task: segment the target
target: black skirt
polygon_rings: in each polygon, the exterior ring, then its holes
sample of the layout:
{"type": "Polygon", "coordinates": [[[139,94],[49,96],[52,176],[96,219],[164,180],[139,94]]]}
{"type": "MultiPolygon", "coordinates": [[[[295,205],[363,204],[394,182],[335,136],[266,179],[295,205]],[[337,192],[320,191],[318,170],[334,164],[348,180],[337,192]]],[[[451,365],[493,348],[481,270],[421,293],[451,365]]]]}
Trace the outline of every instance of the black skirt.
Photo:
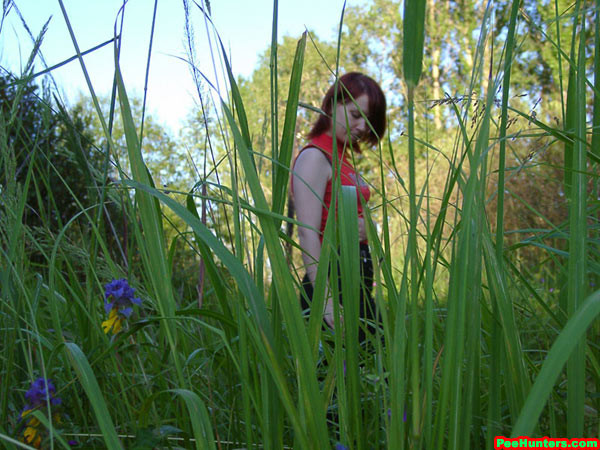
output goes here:
{"type": "MultiPolygon", "coordinates": [[[[359,313],[360,322],[359,331],[359,343],[362,344],[366,341],[368,334],[375,334],[375,328],[373,324],[376,320],[378,316],[376,310],[375,303],[372,295],[373,287],[373,264],[368,244],[360,243],[360,263],[361,283],[359,313]]],[[[314,291],[314,287],[306,273],[302,281],[303,291],[300,296],[301,306],[304,311],[309,311],[314,291]]],[[[342,281],[338,278],[339,293],[340,291],[339,302],[343,306],[343,299],[341,294],[342,288],[342,281]]]]}

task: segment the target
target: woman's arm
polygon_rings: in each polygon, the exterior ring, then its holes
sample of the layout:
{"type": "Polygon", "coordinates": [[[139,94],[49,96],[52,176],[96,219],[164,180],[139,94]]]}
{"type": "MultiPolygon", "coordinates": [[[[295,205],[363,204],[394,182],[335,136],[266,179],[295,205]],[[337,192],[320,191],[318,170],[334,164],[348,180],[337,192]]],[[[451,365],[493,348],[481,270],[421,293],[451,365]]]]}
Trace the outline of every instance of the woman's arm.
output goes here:
{"type": "Polygon", "coordinates": [[[331,177],[331,165],[325,156],[319,149],[312,147],[304,150],[298,157],[294,166],[293,182],[294,188],[294,203],[298,221],[309,227],[299,226],[298,233],[301,246],[303,250],[302,254],[308,276],[311,282],[314,283],[321,250],[321,244],[318,230],[321,224],[323,201],[327,183],[331,177]]]}
{"type": "MultiPolygon", "coordinates": [[[[298,221],[309,227],[299,226],[298,232],[303,259],[309,280],[314,284],[316,277],[317,267],[321,251],[321,244],[319,232],[321,221],[324,196],[327,184],[331,177],[331,166],[327,158],[319,149],[312,147],[304,150],[298,157],[294,166],[293,182],[294,190],[294,203],[298,221]]],[[[329,326],[333,327],[333,305],[329,288],[328,292],[324,315],[324,319],[329,326]]]]}

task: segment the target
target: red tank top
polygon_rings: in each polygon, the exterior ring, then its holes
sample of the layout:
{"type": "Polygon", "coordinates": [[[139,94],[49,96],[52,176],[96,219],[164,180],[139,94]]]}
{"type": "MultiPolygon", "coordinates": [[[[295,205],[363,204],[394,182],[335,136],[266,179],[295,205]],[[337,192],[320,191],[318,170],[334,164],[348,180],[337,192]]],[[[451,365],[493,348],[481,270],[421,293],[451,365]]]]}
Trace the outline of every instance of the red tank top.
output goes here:
{"type": "MultiPolygon", "coordinates": [[[[341,161],[340,175],[340,181],[342,186],[353,186],[357,188],[357,205],[359,218],[363,216],[363,209],[360,195],[364,198],[365,203],[369,201],[370,197],[370,190],[367,184],[362,182],[343,149],[343,145],[338,140],[337,144],[338,162],[341,161]]],[[[298,155],[307,148],[311,147],[315,147],[321,150],[325,155],[332,166],[333,172],[333,138],[326,134],[322,134],[312,139],[305,147],[299,151],[298,155]]],[[[322,238],[328,216],[328,211],[331,205],[332,191],[332,178],[327,183],[323,199],[324,204],[321,217],[320,232],[320,240],[322,238]]],[[[291,187],[293,193],[293,176],[291,187]]]]}

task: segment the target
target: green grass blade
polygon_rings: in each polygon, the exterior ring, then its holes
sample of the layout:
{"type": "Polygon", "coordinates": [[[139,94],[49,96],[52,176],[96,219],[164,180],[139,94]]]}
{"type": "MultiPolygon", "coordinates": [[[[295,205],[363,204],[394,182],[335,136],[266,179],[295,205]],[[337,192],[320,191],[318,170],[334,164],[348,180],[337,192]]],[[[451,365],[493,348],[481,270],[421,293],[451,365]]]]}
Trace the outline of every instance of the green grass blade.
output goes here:
{"type": "MultiPolygon", "coordinates": [[[[594,85],[595,89],[594,93],[592,125],[591,153],[597,157],[596,162],[597,168],[600,164],[600,0],[596,0],[595,5],[596,10],[595,17],[594,42],[594,85]]],[[[599,181],[596,177],[592,188],[598,193],[600,192],[600,186],[599,181]]],[[[590,282],[600,283],[600,275],[596,274],[590,277],[590,282]]],[[[600,377],[596,377],[596,391],[600,393],[600,377]]],[[[600,395],[595,402],[596,411],[600,410],[600,395]]],[[[597,263],[600,258],[597,254],[590,259],[597,263]]],[[[599,234],[596,230],[595,237],[598,237],[599,234]]]]}
{"type": "MultiPolygon", "coordinates": [[[[246,147],[250,149],[252,145],[252,142],[248,125],[247,115],[244,106],[239,89],[234,77],[223,43],[219,41],[225,66],[231,89],[231,95],[237,116],[239,128],[241,132],[241,136],[246,147]]],[[[251,160],[255,168],[256,166],[253,154],[251,152],[251,160]]]]}
{"type": "Polygon", "coordinates": [[[341,198],[339,204],[340,251],[340,264],[344,313],[344,325],[346,374],[344,378],[347,410],[347,418],[350,441],[354,441],[359,449],[365,446],[360,400],[362,396],[359,379],[359,366],[358,341],[360,290],[359,244],[357,202],[357,191],[355,187],[341,186],[341,198]]]}
{"type": "Polygon", "coordinates": [[[84,51],[79,55],[75,55],[63,61],[45,69],[35,73],[22,78],[14,82],[7,85],[6,88],[9,88],[14,85],[21,84],[26,84],[32,80],[40,76],[50,73],[55,70],[75,60],[80,56],[84,56],[88,54],[92,53],[100,49],[105,46],[114,42],[116,38],[112,38],[89,49],[84,51]]]}
{"type": "Polygon", "coordinates": [[[417,438],[419,434],[420,406],[420,357],[419,321],[418,306],[419,298],[418,279],[419,267],[417,233],[419,211],[416,198],[417,194],[415,162],[415,145],[414,102],[411,94],[409,96],[409,150],[409,198],[410,202],[409,215],[408,257],[410,261],[410,294],[409,298],[411,319],[410,324],[410,385],[413,396],[411,413],[412,435],[417,438]]]}
{"type": "Polygon", "coordinates": [[[142,104],[142,110],[140,124],[140,130],[139,137],[140,143],[143,142],[144,133],[143,132],[144,128],[144,124],[146,109],[147,96],[148,88],[148,82],[150,71],[150,65],[152,53],[152,48],[154,37],[158,0],[155,0],[153,10],[152,21],[149,44],[147,61],[146,65],[144,87],[144,94],[142,104]]]}
{"type": "Polygon", "coordinates": [[[485,233],[483,243],[483,254],[485,261],[490,289],[495,302],[498,313],[496,317],[500,324],[502,341],[504,342],[504,351],[495,356],[499,358],[501,354],[506,360],[506,364],[510,381],[507,385],[507,390],[509,394],[509,405],[516,415],[524,401],[530,385],[529,379],[523,363],[525,359],[519,337],[519,329],[514,316],[513,305],[507,282],[507,276],[500,271],[500,266],[489,235],[485,233]]]}
{"type": "MultiPolygon", "coordinates": [[[[148,277],[152,283],[160,314],[164,317],[173,317],[175,313],[175,302],[171,280],[170,270],[167,264],[166,246],[159,203],[145,192],[136,191],[136,198],[138,202],[141,221],[144,234],[144,245],[139,247],[147,250],[142,252],[147,258],[148,277]]],[[[128,98],[118,63],[116,61],[116,80],[127,148],[133,179],[145,185],[154,186],[148,170],[143,160],[141,149],[128,98]]],[[[164,329],[166,338],[171,350],[171,357],[174,363],[180,385],[185,385],[177,348],[177,332],[173,323],[166,320],[160,323],[164,329]]]]}
{"type": "MultiPolygon", "coordinates": [[[[572,101],[576,139],[573,148],[571,182],[571,201],[569,207],[570,234],[569,243],[568,282],[567,290],[568,294],[567,310],[569,318],[579,309],[586,295],[587,281],[586,267],[588,223],[586,207],[587,188],[586,163],[586,92],[585,79],[586,73],[585,18],[582,18],[578,63],[575,78],[575,99],[572,101]]],[[[573,438],[584,435],[584,414],[586,385],[585,354],[585,339],[581,338],[574,349],[567,365],[567,436],[573,438]]]]}
{"type": "MultiPolygon", "coordinates": [[[[297,111],[302,75],[305,48],[306,46],[306,31],[299,41],[293,63],[283,129],[281,143],[277,157],[273,161],[274,182],[273,187],[273,211],[282,215],[287,195],[287,189],[289,177],[289,170],[295,138],[297,111]]],[[[277,141],[277,136],[273,135],[272,139],[277,141]]]]}
{"type": "Polygon", "coordinates": [[[404,77],[410,93],[418,84],[422,71],[423,50],[425,31],[426,7],[427,2],[423,0],[405,0],[404,5],[403,38],[403,65],[404,77]]]}
{"type": "MultiPolygon", "coordinates": [[[[494,87],[490,82],[488,86],[487,96],[477,132],[469,137],[464,121],[455,107],[460,128],[458,132],[461,139],[463,156],[459,165],[452,170],[462,172],[457,175],[462,194],[461,209],[457,216],[456,237],[452,239],[452,252],[449,268],[450,281],[447,301],[448,315],[445,326],[443,368],[435,426],[435,444],[438,449],[456,449],[469,446],[471,438],[472,410],[477,401],[479,380],[481,328],[480,304],[482,297],[482,268],[481,253],[483,236],[487,231],[485,227],[485,192],[487,168],[487,154],[493,101],[494,87]],[[462,174],[464,157],[468,156],[469,170],[462,174]],[[462,184],[459,177],[466,177],[462,184]]],[[[489,33],[484,19],[477,49],[477,60],[471,76],[473,86],[482,79],[485,36],[489,33]]]]}
{"type": "Polygon", "coordinates": [[[595,53],[594,58],[594,84],[595,90],[594,97],[592,126],[593,124],[593,130],[591,146],[591,150],[596,156],[600,157],[600,0],[596,0],[595,5],[596,10],[595,19],[594,42],[594,49],[595,53]]]}
{"type": "Polygon", "coordinates": [[[116,431],[105,401],[95,376],[86,357],[76,343],[66,343],[67,354],[94,411],[96,419],[102,433],[104,440],[108,449],[119,449],[123,448],[116,431]]]}
{"type": "Polygon", "coordinates": [[[600,314],[600,290],[588,297],[571,317],[553,344],[534,383],[511,434],[512,438],[526,435],[531,435],[534,431],[543,408],[565,364],[585,335],[588,328],[600,314]]]}
{"type": "Polygon", "coordinates": [[[252,317],[256,320],[260,327],[268,342],[272,342],[273,337],[272,328],[268,316],[266,306],[264,299],[256,287],[254,281],[242,264],[227,248],[222,241],[215,237],[209,229],[201,222],[199,218],[185,207],[173,199],[151,187],[134,181],[123,181],[124,184],[135,188],[148,194],[153,196],[162,202],[181,218],[208,247],[213,254],[222,261],[236,281],[238,287],[249,304],[252,312],[252,317]]]}
{"type": "MultiPolygon", "coordinates": [[[[311,436],[315,442],[327,442],[327,432],[322,397],[319,391],[314,369],[315,365],[302,317],[293,282],[279,236],[279,222],[275,223],[270,215],[271,209],[268,205],[256,168],[249,142],[244,136],[245,118],[239,115],[243,108],[243,103],[225,54],[223,53],[229,77],[234,104],[237,108],[240,126],[235,122],[234,117],[227,105],[222,102],[222,107],[236,144],[248,187],[256,207],[256,214],[259,220],[272,271],[272,277],[284,323],[289,334],[293,357],[296,364],[299,389],[298,395],[299,409],[304,425],[303,430],[294,425],[298,438],[308,444],[307,436],[311,436]]],[[[292,415],[293,411],[287,406],[288,413],[292,415]]],[[[286,399],[282,397],[284,404],[286,399]]]]}
{"type": "Polygon", "coordinates": [[[82,52],[80,51],[78,43],[73,30],[67,13],[62,0],[59,0],[59,4],[71,38],[86,81],[92,99],[108,143],[109,147],[113,147],[109,129],[104,118],[100,105],[83,59],[82,52]]]}
{"type": "Polygon", "coordinates": [[[279,239],[279,234],[275,224],[270,216],[261,212],[270,212],[260,181],[249,150],[246,146],[231,113],[225,104],[221,105],[225,112],[239,150],[239,154],[250,190],[257,208],[257,214],[262,230],[273,273],[273,279],[281,309],[289,334],[292,338],[290,343],[297,362],[299,382],[302,387],[300,393],[301,409],[305,415],[309,435],[317,437],[322,442],[326,440],[325,422],[321,406],[322,398],[318,391],[314,369],[314,364],[304,324],[302,322],[300,307],[294,288],[294,283],[292,279],[284,252],[279,239]]]}
{"type": "MultiPolygon", "coordinates": [[[[418,287],[419,262],[417,252],[417,235],[418,217],[415,163],[414,93],[422,72],[423,47],[425,34],[426,2],[419,0],[405,0],[404,5],[403,40],[403,68],[404,78],[408,88],[409,154],[409,199],[410,203],[408,247],[408,257],[410,261],[410,291],[409,298],[411,314],[410,331],[410,385],[413,397],[411,414],[412,434],[415,438],[418,438],[420,426],[420,375],[419,371],[420,361],[418,345],[419,340],[418,287]]],[[[403,320],[402,317],[395,320],[403,320]]]]}
{"type": "MultiPolygon", "coordinates": [[[[60,444],[64,448],[69,449],[72,447],[65,440],[56,430],[54,426],[42,412],[41,410],[32,411],[32,415],[42,423],[47,429],[52,431],[50,435],[52,439],[56,439],[60,444]]],[[[53,446],[53,441],[52,444],[53,446]]]]}
{"type": "Polygon", "coordinates": [[[508,117],[508,106],[510,90],[510,83],[514,49],[515,45],[515,34],[520,1],[514,0],[512,5],[507,37],[505,46],[506,50],[504,63],[501,114],[501,120],[499,134],[499,156],[497,191],[496,243],[496,252],[499,268],[503,271],[503,251],[504,229],[504,205],[506,150],[506,132],[508,117]]]}
{"type": "MultiPolygon", "coordinates": [[[[576,60],[577,26],[577,22],[581,5],[581,0],[577,0],[575,6],[575,12],[573,16],[573,26],[569,64],[567,95],[566,115],[564,123],[564,129],[567,136],[574,137],[577,124],[576,120],[577,110],[577,73],[576,60]]],[[[572,142],[566,142],[564,149],[564,186],[565,195],[570,196],[570,191],[572,183],[573,163],[573,154],[574,150],[572,142]]]]}
{"type": "Polygon", "coordinates": [[[195,393],[186,389],[174,389],[169,392],[176,394],[184,400],[188,410],[194,434],[196,448],[200,450],[216,449],[215,441],[209,415],[205,405],[199,396],[195,393]]]}
{"type": "MultiPolygon", "coordinates": [[[[228,317],[232,316],[231,308],[227,294],[226,283],[221,275],[221,273],[213,261],[211,250],[199,236],[195,233],[196,244],[202,257],[206,272],[214,290],[217,298],[225,315],[228,317]]],[[[186,205],[189,212],[199,221],[201,220],[198,214],[192,194],[186,197],[186,205]]]]}
{"type": "MultiPolygon", "coordinates": [[[[267,314],[266,305],[252,278],[245,269],[243,265],[207,227],[201,223],[197,217],[176,201],[153,188],[131,181],[124,181],[125,184],[150,194],[157,198],[179,216],[208,246],[215,255],[219,258],[235,280],[243,296],[248,302],[252,311],[250,315],[244,314],[244,318],[247,322],[256,321],[259,326],[258,332],[251,333],[255,343],[255,348],[259,351],[269,370],[269,374],[275,381],[284,406],[285,406],[294,429],[298,432],[298,438],[304,448],[311,448],[308,438],[304,434],[304,428],[297,414],[296,405],[289,390],[281,365],[281,361],[273,352],[273,331],[267,314]]],[[[253,327],[248,327],[248,331],[253,331],[253,327]]]]}
{"type": "MultiPolygon", "coordinates": [[[[270,69],[270,84],[271,94],[270,98],[271,116],[271,136],[272,158],[273,162],[272,171],[272,186],[277,186],[277,172],[279,168],[276,163],[279,159],[279,151],[278,144],[279,132],[278,128],[279,124],[278,103],[279,99],[278,80],[278,16],[278,8],[279,4],[278,0],[273,0],[273,7],[272,35],[271,40],[270,69]]],[[[274,196],[273,203],[276,204],[277,195],[274,191],[274,196]]],[[[274,205],[274,211],[280,211],[274,205]]]]}
{"type": "Polygon", "coordinates": [[[7,449],[22,448],[30,450],[37,450],[33,447],[23,443],[20,441],[0,432],[0,440],[4,441],[4,445],[5,445],[7,449]],[[13,445],[8,445],[11,444],[13,445]]]}

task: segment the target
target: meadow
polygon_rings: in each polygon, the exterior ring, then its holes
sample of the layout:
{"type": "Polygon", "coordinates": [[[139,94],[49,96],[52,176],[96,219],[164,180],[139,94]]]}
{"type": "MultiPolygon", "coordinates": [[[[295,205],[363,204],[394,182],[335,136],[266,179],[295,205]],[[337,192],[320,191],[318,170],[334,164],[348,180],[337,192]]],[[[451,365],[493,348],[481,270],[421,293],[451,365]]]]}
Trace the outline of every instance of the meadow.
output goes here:
{"type": "MultiPolygon", "coordinates": [[[[278,39],[276,0],[273,9],[273,41],[253,79],[234,78],[225,49],[211,29],[216,65],[229,85],[221,100],[194,64],[194,39],[209,39],[197,31],[210,22],[210,4],[184,2],[190,70],[197,80],[199,107],[179,137],[160,135],[160,126],[145,115],[145,100],[132,98],[119,68],[119,33],[107,44],[115,46],[115,83],[112,97],[100,99],[89,81],[89,96],[73,109],[59,104],[51,83],[41,83],[53,70],[34,71],[37,46],[22,74],[3,73],[0,79],[0,334],[0,442],[5,448],[392,449],[491,449],[495,436],[600,437],[600,276],[599,229],[600,183],[600,1],[373,1],[364,7],[341,11],[338,42],[324,43],[310,33],[278,39]],[[368,237],[375,264],[375,296],[382,320],[368,350],[357,346],[359,280],[356,195],[334,182],[339,215],[329,215],[315,289],[315,305],[323,305],[327,273],[340,273],[344,303],[343,334],[322,328],[318,306],[304,319],[297,296],[303,271],[296,233],[298,223],[288,208],[290,165],[329,83],[349,69],[381,76],[389,101],[389,132],[378,146],[357,160],[376,194],[366,212],[368,237]],[[446,13],[447,25],[434,15],[446,13]]],[[[88,76],[82,53],[63,6],[81,70],[88,76]]]]}

